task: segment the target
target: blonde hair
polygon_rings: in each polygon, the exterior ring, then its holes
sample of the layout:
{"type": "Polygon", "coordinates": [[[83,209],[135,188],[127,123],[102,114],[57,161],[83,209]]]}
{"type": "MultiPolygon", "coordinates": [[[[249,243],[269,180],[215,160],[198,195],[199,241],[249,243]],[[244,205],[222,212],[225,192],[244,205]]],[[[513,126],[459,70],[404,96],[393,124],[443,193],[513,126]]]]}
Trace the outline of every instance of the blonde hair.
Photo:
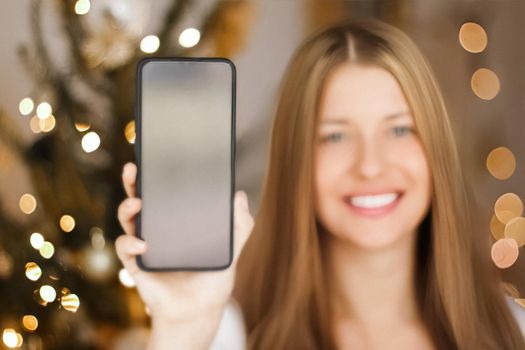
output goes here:
{"type": "Polygon", "coordinates": [[[314,208],[314,158],[320,96],[328,74],[340,64],[349,63],[380,66],[392,74],[401,86],[411,110],[432,174],[433,197],[430,210],[419,226],[416,276],[417,300],[423,321],[437,347],[449,349],[525,349],[525,342],[499,288],[499,276],[488,258],[488,241],[475,236],[471,226],[468,202],[456,144],[443,98],[431,68],[413,41],[399,29],[378,20],[344,21],[314,33],[294,53],[281,83],[271,134],[268,165],[263,184],[261,199],[252,234],[240,258],[234,295],[241,304],[247,327],[249,349],[334,349],[336,345],[333,332],[332,312],[328,299],[330,294],[323,259],[323,233],[317,223],[314,208]]]}

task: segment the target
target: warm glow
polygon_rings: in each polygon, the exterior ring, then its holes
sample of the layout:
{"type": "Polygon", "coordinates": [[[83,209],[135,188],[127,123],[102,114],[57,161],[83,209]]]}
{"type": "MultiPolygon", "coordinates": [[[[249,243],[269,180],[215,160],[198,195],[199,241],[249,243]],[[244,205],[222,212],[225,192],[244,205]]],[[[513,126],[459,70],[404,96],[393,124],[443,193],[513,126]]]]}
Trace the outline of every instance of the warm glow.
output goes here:
{"type": "Polygon", "coordinates": [[[90,9],[90,1],[88,0],[77,0],[77,1],[75,4],[75,13],[79,15],[84,15],[88,13],[90,9]]]}
{"type": "Polygon", "coordinates": [[[3,341],[6,346],[10,348],[14,348],[17,347],[18,341],[17,332],[12,328],[5,328],[3,332],[3,341]]]}
{"type": "Polygon", "coordinates": [[[490,222],[490,230],[495,240],[496,240],[500,239],[505,237],[504,236],[505,224],[500,221],[495,215],[493,215],[490,222]]]}
{"type": "Polygon", "coordinates": [[[505,227],[504,232],[504,236],[507,238],[512,238],[517,241],[519,247],[525,245],[525,218],[520,216],[514,218],[509,221],[505,227]]]}
{"type": "Polygon", "coordinates": [[[160,45],[160,41],[158,37],[154,35],[148,35],[142,39],[140,45],[140,49],[145,53],[153,53],[157,51],[160,45]]]}
{"type": "Polygon", "coordinates": [[[34,331],[37,329],[38,325],[38,321],[36,317],[32,315],[25,315],[22,320],[23,325],[26,330],[30,331],[34,331]]]}
{"type": "Polygon", "coordinates": [[[41,256],[47,259],[51,258],[53,255],[55,251],[55,249],[52,243],[47,241],[46,241],[39,250],[41,256]]]}
{"type": "Polygon", "coordinates": [[[52,108],[50,104],[46,102],[43,102],[38,105],[36,110],[36,114],[39,119],[44,119],[49,117],[52,113],[52,108]]]}
{"type": "Polygon", "coordinates": [[[462,25],[459,32],[459,39],[460,43],[465,50],[472,53],[479,53],[483,51],[487,45],[487,35],[485,31],[482,26],[476,23],[471,22],[467,22],[462,25]]]}
{"type": "Polygon", "coordinates": [[[491,252],[491,256],[493,261],[498,268],[503,269],[512,266],[517,259],[519,255],[519,248],[517,242],[513,239],[509,238],[505,238],[497,241],[492,247],[491,252]]]}
{"type": "Polygon", "coordinates": [[[92,131],[84,135],[81,142],[83,150],[88,153],[95,151],[100,145],[100,139],[99,135],[95,132],[92,131]]]}
{"type": "Polygon", "coordinates": [[[523,204],[520,198],[516,194],[512,193],[506,193],[498,198],[494,206],[494,211],[496,216],[502,223],[507,224],[510,220],[514,218],[522,215],[523,211],[523,204]]]}
{"type": "Polygon", "coordinates": [[[39,126],[42,131],[47,132],[48,132],[54,129],[56,122],[55,117],[52,115],[50,115],[50,116],[44,119],[39,119],[39,126]]]}
{"type": "Polygon", "coordinates": [[[25,266],[25,274],[27,278],[33,281],[37,281],[41,276],[42,275],[42,271],[41,269],[36,263],[32,262],[28,262],[25,266]]]}
{"type": "Polygon", "coordinates": [[[500,90],[500,84],[498,76],[492,71],[488,69],[484,68],[479,68],[473,75],[471,79],[471,87],[474,93],[480,98],[484,100],[491,100],[496,97],[500,90]]]}
{"type": "Polygon", "coordinates": [[[75,123],[75,127],[77,131],[81,132],[86,131],[90,128],[90,124],[80,123],[75,123]]]}
{"type": "Polygon", "coordinates": [[[37,232],[36,232],[32,234],[30,238],[30,243],[33,248],[38,250],[38,249],[42,248],[42,247],[44,243],[44,239],[43,235],[37,232]]]}
{"type": "Polygon", "coordinates": [[[35,197],[32,195],[27,193],[23,195],[22,195],[19,201],[19,206],[21,211],[26,214],[30,214],[36,209],[37,203],[35,197]]]}
{"type": "Polygon", "coordinates": [[[35,114],[30,120],[30,128],[33,133],[37,134],[43,131],[41,129],[40,126],[40,120],[35,114]]]}
{"type": "Polygon", "coordinates": [[[136,135],[135,130],[135,121],[131,121],[126,125],[124,133],[126,139],[130,144],[134,144],[135,142],[136,135]]]}
{"type": "Polygon", "coordinates": [[[47,302],[52,302],[54,301],[56,297],[56,293],[55,289],[51,286],[47,285],[43,285],[42,287],[41,285],[39,292],[42,299],[47,302]]]}
{"type": "Polygon", "coordinates": [[[74,229],[75,225],[75,221],[73,217],[70,215],[63,215],[60,219],[59,224],[62,230],[66,232],[70,232],[74,229]]]}
{"type": "Polygon", "coordinates": [[[64,309],[71,312],[76,312],[80,304],[80,301],[77,295],[73,294],[66,294],[68,295],[64,295],[61,299],[61,304],[64,309]]]}
{"type": "Polygon", "coordinates": [[[491,175],[500,180],[505,180],[511,177],[515,171],[516,165],[516,160],[511,150],[505,147],[498,147],[490,152],[487,157],[486,164],[487,168],[491,175]]]}
{"type": "Polygon", "coordinates": [[[197,45],[200,40],[200,33],[197,29],[193,28],[188,28],[181,32],[178,40],[180,45],[186,48],[189,48],[194,46],[197,45]]]}
{"type": "Polygon", "coordinates": [[[27,97],[23,99],[22,99],[19,104],[19,112],[23,115],[28,115],[33,111],[34,107],[34,103],[32,99],[28,97],[27,97]]]}

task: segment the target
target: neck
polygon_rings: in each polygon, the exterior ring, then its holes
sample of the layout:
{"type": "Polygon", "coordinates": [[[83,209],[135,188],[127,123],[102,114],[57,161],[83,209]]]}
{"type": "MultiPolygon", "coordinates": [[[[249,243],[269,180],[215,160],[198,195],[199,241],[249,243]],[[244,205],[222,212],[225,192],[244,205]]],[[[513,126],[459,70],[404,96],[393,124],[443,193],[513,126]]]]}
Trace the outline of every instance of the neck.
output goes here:
{"type": "Polygon", "coordinates": [[[355,246],[328,233],[326,250],[327,266],[330,284],[330,294],[335,320],[344,320],[369,329],[385,326],[405,324],[412,324],[420,319],[416,300],[415,287],[416,234],[414,233],[391,246],[375,250],[368,250],[355,246]]]}

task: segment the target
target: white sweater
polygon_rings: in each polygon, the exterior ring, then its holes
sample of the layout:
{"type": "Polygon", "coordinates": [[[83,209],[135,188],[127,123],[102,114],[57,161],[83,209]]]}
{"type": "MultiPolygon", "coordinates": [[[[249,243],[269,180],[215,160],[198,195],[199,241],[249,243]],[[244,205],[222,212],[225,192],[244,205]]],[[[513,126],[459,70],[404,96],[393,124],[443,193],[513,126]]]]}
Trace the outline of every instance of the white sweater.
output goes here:
{"type": "MultiPolygon", "coordinates": [[[[241,309],[235,299],[231,298],[226,307],[216,335],[209,350],[246,350],[246,331],[244,326],[244,322],[241,309]]],[[[516,319],[522,332],[525,338],[525,310],[516,303],[514,302],[513,298],[507,296],[506,300],[512,313],[516,319]]]]}

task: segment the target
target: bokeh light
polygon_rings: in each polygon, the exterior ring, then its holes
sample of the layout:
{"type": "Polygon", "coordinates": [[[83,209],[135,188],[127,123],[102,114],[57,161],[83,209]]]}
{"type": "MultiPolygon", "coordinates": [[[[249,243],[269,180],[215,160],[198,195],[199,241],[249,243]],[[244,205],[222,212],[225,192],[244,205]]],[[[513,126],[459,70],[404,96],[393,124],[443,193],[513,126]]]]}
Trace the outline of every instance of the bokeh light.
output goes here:
{"type": "Polygon", "coordinates": [[[491,175],[500,180],[505,180],[511,177],[515,171],[516,165],[516,160],[511,150],[505,147],[499,147],[492,150],[487,157],[486,164],[487,168],[491,175]]]}
{"type": "Polygon", "coordinates": [[[17,332],[12,328],[7,328],[3,330],[3,335],[2,339],[5,346],[9,348],[13,348],[17,347],[19,341],[18,339],[17,332]]]}
{"type": "Polygon", "coordinates": [[[44,240],[45,242],[43,235],[37,232],[34,232],[30,237],[30,243],[33,248],[38,250],[39,249],[43,246],[44,240]]]}
{"type": "Polygon", "coordinates": [[[28,193],[22,195],[19,201],[19,207],[22,212],[26,214],[31,214],[36,208],[37,204],[36,200],[34,196],[28,193]]]}
{"type": "Polygon", "coordinates": [[[56,296],[56,291],[52,286],[46,285],[44,285],[40,287],[39,292],[40,296],[44,301],[48,302],[52,302],[55,300],[56,296]]]}
{"type": "Polygon", "coordinates": [[[487,35],[485,31],[482,26],[476,23],[472,22],[467,22],[462,25],[459,32],[459,39],[460,43],[465,50],[472,53],[480,53],[486,48],[487,44],[487,35]]]}
{"type": "Polygon", "coordinates": [[[519,248],[517,243],[514,239],[510,238],[503,238],[494,243],[491,250],[491,256],[493,261],[499,269],[504,269],[512,266],[517,259],[519,255],[519,248]]]}
{"type": "Polygon", "coordinates": [[[88,13],[90,9],[91,5],[89,0],[77,0],[75,4],[75,13],[79,15],[84,15],[88,13]]]}
{"type": "Polygon", "coordinates": [[[28,331],[32,332],[36,330],[38,326],[38,321],[36,317],[32,315],[25,315],[24,317],[23,315],[22,323],[25,329],[28,331]]]}
{"type": "Polygon", "coordinates": [[[82,141],[81,140],[82,147],[86,153],[89,153],[95,151],[100,145],[100,139],[99,135],[95,132],[91,131],[83,136],[82,141]]]}
{"type": "Polygon", "coordinates": [[[505,225],[494,215],[493,214],[490,223],[490,230],[495,240],[497,240],[505,237],[504,235],[505,225]]]}
{"type": "Polygon", "coordinates": [[[80,303],[80,301],[77,295],[75,294],[68,294],[61,297],[61,304],[64,309],[71,312],[76,312],[79,307],[80,303]]]}
{"type": "Polygon", "coordinates": [[[76,130],[80,132],[87,131],[91,126],[90,124],[75,122],[75,126],[76,130]]]}
{"type": "Polygon", "coordinates": [[[75,225],[75,221],[73,217],[70,215],[64,215],[60,218],[59,223],[59,225],[61,229],[65,232],[70,232],[74,229],[75,225]]]}
{"type": "Polygon", "coordinates": [[[32,99],[28,97],[26,97],[21,100],[19,104],[19,112],[23,115],[28,115],[33,111],[34,107],[34,103],[32,99]]]}
{"type": "Polygon", "coordinates": [[[484,100],[491,100],[496,97],[500,90],[500,84],[498,76],[492,70],[484,68],[480,68],[473,73],[471,80],[471,87],[476,96],[484,100]]]}
{"type": "Polygon", "coordinates": [[[32,281],[36,281],[41,277],[42,273],[42,271],[40,267],[34,262],[28,262],[25,266],[25,273],[26,277],[32,281]]]}
{"type": "Polygon", "coordinates": [[[44,119],[39,119],[39,127],[41,131],[45,132],[49,132],[54,129],[54,128],[56,124],[56,120],[54,116],[52,115],[50,115],[50,116],[44,119]]]}
{"type": "Polygon", "coordinates": [[[55,251],[54,245],[51,242],[45,241],[42,246],[39,250],[41,256],[47,259],[50,259],[53,255],[55,251]]]}
{"type": "Polygon", "coordinates": [[[36,114],[39,119],[45,119],[49,117],[52,113],[52,108],[50,104],[46,102],[43,102],[38,105],[36,110],[36,114]]]}
{"type": "Polygon", "coordinates": [[[141,40],[140,45],[140,49],[145,53],[153,53],[157,51],[160,46],[160,41],[158,37],[154,35],[148,35],[141,40]]]}
{"type": "Polygon", "coordinates": [[[523,204],[520,198],[516,194],[512,193],[505,193],[497,199],[494,208],[494,212],[497,217],[502,223],[507,224],[510,220],[514,218],[522,215],[523,211],[523,204]]]}
{"type": "Polygon", "coordinates": [[[136,135],[135,130],[135,121],[131,121],[126,125],[124,133],[126,139],[130,144],[134,144],[135,142],[136,135]]]}
{"type": "Polygon", "coordinates": [[[514,239],[520,247],[525,245],[525,218],[520,216],[512,219],[506,224],[504,232],[505,237],[514,239]]]}
{"type": "Polygon", "coordinates": [[[200,40],[200,33],[197,29],[193,28],[187,28],[181,32],[178,39],[179,43],[182,47],[189,48],[194,46],[197,45],[200,40]]]}

